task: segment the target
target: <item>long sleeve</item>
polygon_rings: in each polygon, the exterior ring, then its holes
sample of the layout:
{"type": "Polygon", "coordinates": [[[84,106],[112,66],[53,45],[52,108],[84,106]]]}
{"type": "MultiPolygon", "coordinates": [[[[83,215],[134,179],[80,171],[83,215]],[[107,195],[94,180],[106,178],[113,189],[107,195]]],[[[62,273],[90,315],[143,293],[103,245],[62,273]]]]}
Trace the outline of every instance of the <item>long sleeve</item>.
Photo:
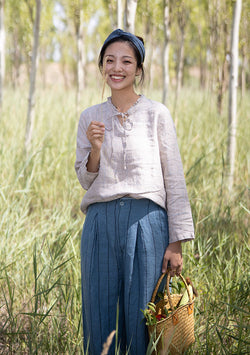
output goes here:
{"type": "Polygon", "coordinates": [[[178,146],[176,133],[173,121],[167,108],[163,106],[159,115],[158,130],[159,146],[166,196],[166,207],[168,215],[169,227],[170,242],[174,242],[180,240],[186,241],[194,238],[194,230],[190,204],[189,201],[186,186],[181,158],[178,146]]]}
{"type": "Polygon", "coordinates": [[[148,99],[142,95],[138,102],[128,110],[128,117],[131,125],[126,131],[117,118],[117,112],[109,97],[106,102],[88,108],[81,114],[77,136],[77,146],[75,168],[79,181],[84,190],[89,190],[84,193],[81,205],[81,210],[86,213],[88,206],[93,203],[113,200],[125,196],[129,196],[137,199],[144,198],[150,199],[166,210],[168,214],[169,234],[170,243],[181,240],[186,241],[194,238],[194,231],[191,210],[188,198],[182,164],[174,124],[167,108],[160,103],[148,99]],[[101,120],[105,125],[105,136],[101,151],[100,166],[98,173],[91,173],[87,171],[86,166],[91,147],[86,135],[87,128],[92,120],[101,120]]]}
{"type": "Polygon", "coordinates": [[[97,176],[99,172],[95,173],[88,172],[86,165],[88,161],[89,154],[91,150],[91,145],[86,135],[86,131],[89,123],[87,112],[83,112],[81,115],[78,126],[77,137],[76,159],[75,164],[75,168],[78,179],[83,189],[88,190],[97,176]]]}

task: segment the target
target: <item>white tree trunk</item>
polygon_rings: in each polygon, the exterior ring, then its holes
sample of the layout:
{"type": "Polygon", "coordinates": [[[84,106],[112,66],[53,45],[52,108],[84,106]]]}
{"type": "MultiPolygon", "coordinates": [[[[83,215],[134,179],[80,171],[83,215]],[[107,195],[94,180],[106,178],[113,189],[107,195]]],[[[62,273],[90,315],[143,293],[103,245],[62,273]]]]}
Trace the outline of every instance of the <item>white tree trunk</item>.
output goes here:
{"type": "Polygon", "coordinates": [[[77,54],[78,52],[77,59],[77,107],[79,106],[80,98],[80,96],[83,91],[85,87],[85,74],[84,69],[86,62],[85,58],[84,43],[84,38],[83,17],[83,9],[80,9],[80,19],[79,27],[77,33],[77,54]]]}
{"type": "Polygon", "coordinates": [[[175,118],[178,101],[181,87],[182,85],[183,72],[184,64],[184,51],[185,33],[185,29],[182,29],[181,32],[181,40],[179,52],[178,64],[177,68],[176,85],[175,96],[173,113],[173,117],[175,118]]]}
{"type": "Polygon", "coordinates": [[[0,0],[0,108],[2,107],[3,93],[3,89],[5,73],[5,36],[4,17],[4,0],[0,0]]]}
{"type": "Polygon", "coordinates": [[[115,30],[117,25],[116,17],[116,13],[114,5],[112,1],[108,0],[105,1],[105,2],[109,12],[109,16],[112,29],[115,30]]]}
{"type": "Polygon", "coordinates": [[[125,17],[125,30],[129,32],[134,33],[135,27],[135,20],[137,5],[137,0],[126,0],[125,17]]]}
{"type": "Polygon", "coordinates": [[[229,130],[228,139],[227,161],[228,163],[228,186],[230,192],[233,186],[234,173],[235,167],[236,144],[237,122],[237,98],[238,76],[238,66],[239,62],[238,58],[239,36],[239,29],[241,13],[242,4],[242,0],[236,0],[234,5],[233,20],[231,36],[231,57],[230,70],[229,93],[229,99],[228,122],[228,132],[229,130]]]}
{"type": "Polygon", "coordinates": [[[169,7],[169,0],[163,0],[164,8],[164,38],[163,59],[163,90],[162,103],[166,105],[167,103],[168,94],[169,82],[169,60],[170,30],[169,7]]]}
{"type": "Polygon", "coordinates": [[[30,148],[32,137],[34,122],[35,95],[35,91],[36,75],[38,63],[38,58],[39,36],[40,25],[41,5],[41,0],[36,0],[36,16],[34,25],[33,30],[33,41],[32,58],[32,62],[30,76],[30,86],[28,104],[28,109],[26,125],[26,129],[25,142],[26,152],[28,152],[30,148]]]}
{"type": "Polygon", "coordinates": [[[245,47],[246,47],[244,43],[243,45],[242,52],[242,57],[241,74],[241,93],[242,97],[244,97],[246,92],[246,75],[247,61],[247,57],[245,47]]]}
{"type": "Polygon", "coordinates": [[[186,26],[189,16],[189,11],[186,7],[184,1],[181,1],[181,5],[178,9],[177,14],[178,27],[179,25],[181,39],[180,40],[180,44],[178,60],[177,71],[177,76],[176,80],[177,80],[176,86],[175,99],[174,105],[173,116],[175,117],[178,100],[183,78],[184,60],[184,47],[186,34],[185,29],[186,31],[186,26]]]}
{"type": "Polygon", "coordinates": [[[185,31],[186,30],[182,29],[181,34],[181,40],[179,52],[178,66],[177,69],[177,88],[176,86],[177,98],[179,95],[179,93],[182,86],[183,75],[184,63],[184,49],[185,35],[185,31]]]}
{"type": "Polygon", "coordinates": [[[121,0],[117,0],[117,28],[121,29],[122,27],[122,2],[121,0]]]}

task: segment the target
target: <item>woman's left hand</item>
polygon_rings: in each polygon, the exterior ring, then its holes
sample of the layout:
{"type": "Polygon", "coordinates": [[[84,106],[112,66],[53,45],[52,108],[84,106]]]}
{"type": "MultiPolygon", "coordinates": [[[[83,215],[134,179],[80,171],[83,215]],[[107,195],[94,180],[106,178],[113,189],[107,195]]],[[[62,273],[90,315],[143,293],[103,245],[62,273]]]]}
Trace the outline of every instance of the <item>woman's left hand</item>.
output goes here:
{"type": "Polygon", "coordinates": [[[183,262],[181,241],[176,241],[178,242],[170,243],[168,246],[165,251],[162,268],[162,273],[166,272],[170,264],[170,273],[171,277],[180,275],[180,274],[182,270],[183,262]]]}

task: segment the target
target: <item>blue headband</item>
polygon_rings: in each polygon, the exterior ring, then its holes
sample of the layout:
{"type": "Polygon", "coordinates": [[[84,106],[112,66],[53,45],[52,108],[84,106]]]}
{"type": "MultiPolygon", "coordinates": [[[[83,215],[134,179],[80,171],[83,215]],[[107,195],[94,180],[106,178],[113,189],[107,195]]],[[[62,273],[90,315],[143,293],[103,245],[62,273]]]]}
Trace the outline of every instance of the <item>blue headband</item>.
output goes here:
{"type": "Polygon", "coordinates": [[[128,32],[126,32],[120,29],[116,29],[118,30],[115,30],[108,36],[104,42],[103,46],[108,44],[108,43],[114,39],[118,38],[122,38],[120,37],[127,39],[133,43],[139,51],[141,59],[141,63],[145,62],[144,61],[145,55],[145,50],[143,42],[133,34],[128,32]]]}

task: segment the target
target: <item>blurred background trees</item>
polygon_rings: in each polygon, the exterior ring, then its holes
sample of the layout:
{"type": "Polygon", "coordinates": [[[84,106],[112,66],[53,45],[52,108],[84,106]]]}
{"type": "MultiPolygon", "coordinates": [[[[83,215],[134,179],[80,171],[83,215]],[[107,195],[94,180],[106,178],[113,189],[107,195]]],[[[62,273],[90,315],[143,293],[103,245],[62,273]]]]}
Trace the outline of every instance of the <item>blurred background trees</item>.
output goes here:
{"type": "MultiPolygon", "coordinates": [[[[217,98],[217,108],[219,115],[228,103],[224,97],[230,86],[230,67],[232,56],[230,44],[233,33],[233,8],[240,0],[100,0],[94,1],[80,0],[41,0],[39,42],[35,64],[39,63],[37,77],[37,84],[44,89],[57,86],[76,90],[76,110],[80,109],[81,97],[89,86],[101,86],[101,77],[98,72],[97,59],[102,42],[110,32],[119,26],[144,38],[146,50],[146,89],[162,88],[162,102],[166,104],[169,92],[174,93],[174,105],[172,113],[175,119],[179,94],[183,85],[198,85],[200,89],[215,93],[217,98]]],[[[0,108],[4,97],[4,86],[24,87],[35,78],[34,67],[34,33],[37,5],[37,0],[0,0],[0,108]]],[[[249,22],[250,0],[243,1],[240,17],[238,41],[239,60],[237,64],[238,71],[235,85],[241,87],[241,95],[245,95],[249,77],[249,22]]],[[[31,97],[36,85],[30,84],[29,111],[33,100],[31,97]]]]}
{"type": "MultiPolygon", "coordinates": [[[[65,88],[76,87],[81,91],[97,79],[95,74],[86,76],[96,69],[97,58],[102,42],[109,32],[119,25],[125,29],[129,29],[144,38],[147,56],[146,63],[147,73],[153,87],[163,87],[163,62],[167,63],[169,71],[169,82],[171,87],[178,91],[182,85],[189,82],[191,77],[194,82],[197,78],[200,86],[217,92],[217,103],[219,112],[223,103],[223,95],[228,87],[230,56],[230,41],[234,0],[228,0],[162,0],[114,1],[98,0],[91,2],[84,0],[42,0],[39,57],[39,84],[47,87],[62,82],[65,88]],[[166,40],[166,32],[168,30],[169,60],[162,61],[166,40]],[[169,12],[168,19],[168,29],[166,29],[166,15],[164,20],[164,12],[167,8],[169,12]]],[[[19,86],[28,81],[31,64],[31,59],[33,39],[33,26],[35,19],[35,0],[8,1],[0,0],[1,13],[5,12],[4,21],[0,20],[1,30],[5,28],[6,36],[1,36],[1,55],[5,52],[6,72],[4,81],[5,85],[19,86]]],[[[249,22],[247,17],[249,13],[249,1],[244,1],[240,26],[240,57],[239,68],[240,86],[244,92],[249,74],[248,59],[249,47],[249,22]]]]}
{"type": "MultiPolygon", "coordinates": [[[[0,262],[0,354],[81,354],[82,348],[80,266],[79,251],[83,219],[79,206],[83,192],[74,172],[76,134],[80,110],[104,100],[106,96],[102,95],[103,82],[96,63],[102,42],[112,30],[118,27],[125,29],[126,10],[130,2],[125,0],[0,0],[0,162],[1,170],[0,193],[0,262]],[[33,137],[28,155],[23,154],[30,88],[30,95],[36,94],[33,137]],[[41,2],[38,47],[34,56],[35,42],[34,31],[38,12],[37,2],[41,2]],[[32,59],[36,79],[31,87],[32,59]]],[[[196,232],[195,241],[183,245],[185,275],[191,276],[199,293],[196,303],[196,343],[188,354],[245,354],[249,353],[249,158],[249,46],[249,26],[250,0],[244,0],[240,11],[241,0],[131,0],[136,9],[135,18],[130,19],[134,32],[144,38],[146,47],[145,80],[143,87],[136,90],[168,105],[174,117],[196,232]],[[233,182],[233,191],[227,192],[233,182]]]]}
{"type": "Polygon", "coordinates": [[[5,36],[4,17],[4,0],[0,0],[0,110],[1,112],[2,102],[3,85],[5,73],[5,36]]]}

